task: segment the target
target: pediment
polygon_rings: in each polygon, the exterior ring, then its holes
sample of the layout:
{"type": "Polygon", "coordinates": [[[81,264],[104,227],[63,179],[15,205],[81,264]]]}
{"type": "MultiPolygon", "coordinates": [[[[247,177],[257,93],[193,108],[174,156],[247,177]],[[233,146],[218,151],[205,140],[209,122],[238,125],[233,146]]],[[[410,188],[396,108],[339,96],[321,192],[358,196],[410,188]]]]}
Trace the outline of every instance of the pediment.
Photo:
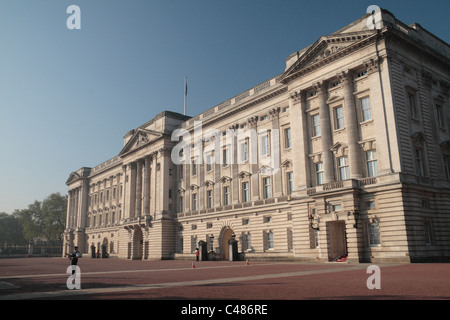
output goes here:
{"type": "Polygon", "coordinates": [[[227,176],[223,176],[220,180],[221,184],[222,183],[230,182],[232,179],[231,177],[227,176]]]}
{"type": "Polygon", "coordinates": [[[81,177],[78,173],[74,172],[72,172],[69,176],[69,177],[66,181],[66,185],[69,185],[74,182],[80,179],[81,177]]]}
{"type": "Polygon", "coordinates": [[[290,168],[292,165],[292,161],[289,159],[286,160],[280,165],[285,168],[290,168]]]}
{"type": "Polygon", "coordinates": [[[348,146],[345,144],[340,142],[336,142],[329,150],[335,154],[335,156],[339,157],[347,155],[348,150],[348,146]]]}
{"type": "Polygon", "coordinates": [[[251,175],[251,173],[246,171],[241,171],[238,175],[238,177],[242,179],[248,177],[252,176],[251,175]]]}
{"type": "Polygon", "coordinates": [[[214,186],[215,183],[214,182],[210,180],[207,180],[202,184],[207,187],[214,186]]]}
{"type": "Polygon", "coordinates": [[[163,134],[162,133],[151,130],[145,129],[140,128],[135,131],[133,135],[128,141],[125,145],[124,147],[119,154],[119,156],[123,155],[150,143],[151,142],[163,136],[163,134]]]}
{"type": "Polygon", "coordinates": [[[365,39],[371,35],[373,35],[373,31],[365,30],[365,31],[328,35],[330,36],[323,36],[307,49],[297,55],[297,61],[292,64],[283,74],[280,79],[283,83],[299,75],[303,72],[316,68],[329,61],[347,53],[350,48],[355,44],[365,39]]]}
{"type": "Polygon", "coordinates": [[[412,135],[411,136],[412,141],[416,144],[422,145],[424,144],[426,140],[425,136],[423,132],[419,131],[420,132],[417,132],[412,135]]]}

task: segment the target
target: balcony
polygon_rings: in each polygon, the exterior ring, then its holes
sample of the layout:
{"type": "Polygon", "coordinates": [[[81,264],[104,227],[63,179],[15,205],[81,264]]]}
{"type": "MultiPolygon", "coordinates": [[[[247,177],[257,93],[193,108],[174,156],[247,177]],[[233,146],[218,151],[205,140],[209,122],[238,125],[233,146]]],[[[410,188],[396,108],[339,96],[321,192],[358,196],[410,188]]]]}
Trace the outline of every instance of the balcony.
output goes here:
{"type": "Polygon", "coordinates": [[[378,184],[378,177],[371,177],[369,178],[364,178],[360,180],[350,179],[348,180],[332,182],[317,186],[309,188],[307,188],[306,193],[307,195],[312,196],[318,193],[328,192],[333,191],[337,191],[343,189],[362,188],[369,185],[378,184]]]}

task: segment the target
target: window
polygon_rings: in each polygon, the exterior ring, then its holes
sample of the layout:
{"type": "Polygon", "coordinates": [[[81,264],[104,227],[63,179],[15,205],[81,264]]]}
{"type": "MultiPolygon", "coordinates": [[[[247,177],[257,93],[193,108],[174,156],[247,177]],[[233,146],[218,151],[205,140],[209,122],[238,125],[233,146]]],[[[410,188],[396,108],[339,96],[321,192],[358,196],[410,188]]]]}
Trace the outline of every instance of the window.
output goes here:
{"type": "Polygon", "coordinates": [[[198,206],[197,208],[197,194],[195,193],[193,194],[192,195],[192,209],[193,211],[197,210],[198,206]]]}
{"type": "Polygon", "coordinates": [[[179,166],[179,171],[178,169],[179,179],[182,180],[183,178],[183,172],[184,174],[183,169],[183,164],[182,164],[180,165],[179,166]]]}
{"type": "Polygon", "coordinates": [[[342,210],[342,208],[341,204],[336,204],[332,206],[332,210],[335,212],[338,212],[342,210]]]}
{"type": "Polygon", "coordinates": [[[229,165],[230,163],[229,154],[229,150],[230,149],[226,148],[224,149],[223,150],[223,165],[224,167],[229,165]]]}
{"type": "Polygon", "coordinates": [[[378,175],[378,171],[377,156],[376,150],[371,150],[366,152],[366,159],[367,171],[368,177],[375,177],[378,175]]]}
{"type": "Polygon", "coordinates": [[[337,163],[338,161],[338,166],[339,176],[340,180],[346,180],[350,178],[349,172],[348,157],[344,156],[345,157],[339,157],[337,163]]]}
{"type": "Polygon", "coordinates": [[[249,182],[243,182],[242,185],[242,202],[248,202],[250,200],[249,197],[249,182]]]}
{"type": "Polygon", "coordinates": [[[341,106],[334,109],[335,113],[335,130],[342,129],[343,129],[345,125],[344,120],[344,114],[343,107],[341,106]]]}
{"type": "Polygon", "coordinates": [[[192,175],[195,176],[197,175],[197,159],[193,158],[195,159],[192,159],[192,175]]]}
{"type": "Polygon", "coordinates": [[[211,154],[208,154],[206,160],[206,169],[208,172],[212,171],[213,158],[211,154]]]}
{"type": "Polygon", "coordinates": [[[207,190],[207,208],[212,208],[213,204],[213,201],[212,190],[207,190]]]}
{"type": "Polygon", "coordinates": [[[261,155],[268,155],[270,153],[269,142],[269,138],[268,134],[264,134],[261,138],[261,155]]]}
{"type": "Polygon", "coordinates": [[[268,120],[268,116],[266,115],[262,116],[261,115],[260,121],[263,121],[268,120]]]}
{"type": "Polygon", "coordinates": [[[223,189],[223,204],[225,205],[229,205],[230,203],[230,188],[229,186],[225,186],[223,189]]]}
{"type": "Polygon", "coordinates": [[[415,148],[415,154],[416,166],[417,174],[420,176],[425,176],[424,164],[423,157],[423,153],[421,148],[415,148]]]}
{"type": "Polygon", "coordinates": [[[291,130],[290,128],[286,128],[284,131],[285,135],[285,147],[286,149],[291,148],[292,144],[291,137],[291,130]]]}
{"type": "Polygon", "coordinates": [[[379,223],[377,222],[373,222],[368,224],[368,234],[369,246],[376,246],[380,245],[380,238],[379,223]]]}
{"type": "Polygon", "coordinates": [[[312,121],[313,133],[312,131],[313,136],[319,136],[321,134],[320,121],[320,117],[317,113],[317,115],[312,116],[312,121]]]}
{"type": "Polygon", "coordinates": [[[315,164],[316,178],[316,184],[318,185],[322,185],[324,182],[324,174],[323,163],[321,162],[315,164]]]}
{"type": "Polygon", "coordinates": [[[264,199],[272,198],[271,197],[271,179],[270,177],[267,177],[263,178],[263,195],[264,199]]]}
{"type": "Polygon", "coordinates": [[[411,118],[417,118],[417,110],[416,101],[416,97],[414,93],[408,92],[408,99],[409,107],[411,118]]]}
{"type": "Polygon", "coordinates": [[[294,188],[293,181],[293,172],[288,172],[287,175],[287,194],[291,194],[292,193],[294,188]]]}
{"type": "Polygon", "coordinates": [[[363,121],[367,121],[372,119],[371,109],[370,102],[370,98],[368,97],[364,97],[366,98],[362,98],[360,102],[361,102],[362,119],[363,121]]]}
{"type": "Polygon", "coordinates": [[[268,249],[274,249],[274,236],[272,231],[269,231],[267,234],[267,245],[268,249]]]}
{"type": "Polygon", "coordinates": [[[443,156],[443,161],[445,176],[447,180],[450,180],[450,172],[449,157],[446,155],[443,156]]]}
{"type": "Polygon", "coordinates": [[[245,236],[246,246],[246,250],[250,250],[252,249],[251,240],[251,234],[249,233],[248,232],[245,236]]]}
{"type": "Polygon", "coordinates": [[[241,153],[240,157],[241,161],[241,163],[243,163],[248,160],[248,142],[246,141],[242,143],[241,142],[241,147],[240,149],[241,153]]]}
{"type": "Polygon", "coordinates": [[[444,112],[443,105],[439,103],[440,104],[436,103],[436,107],[437,121],[439,128],[445,128],[445,117],[444,112]]]}
{"type": "Polygon", "coordinates": [[[184,210],[184,201],[183,196],[180,196],[179,199],[179,212],[183,212],[184,210]]]}
{"type": "Polygon", "coordinates": [[[427,245],[431,245],[432,243],[432,231],[431,226],[432,228],[430,221],[425,220],[427,221],[424,222],[425,244],[427,245]]]}
{"type": "Polygon", "coordinates": [[[375,209],[376,205],[375,207],[375,201],[371,200],[369,201],[367,201],[366,204],[366,208],[367,210],[374,209],[375,209]]]}

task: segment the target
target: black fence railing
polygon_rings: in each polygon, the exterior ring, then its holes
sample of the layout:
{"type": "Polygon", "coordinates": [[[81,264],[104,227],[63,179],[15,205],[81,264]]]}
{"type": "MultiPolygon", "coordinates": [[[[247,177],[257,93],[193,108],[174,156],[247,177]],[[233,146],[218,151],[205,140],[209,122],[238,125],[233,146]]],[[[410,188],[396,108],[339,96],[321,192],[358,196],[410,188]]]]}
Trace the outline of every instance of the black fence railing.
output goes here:
{"type": "Polygon", "coordinates": [[[33,245],[31,249],[30,246],[22,246],[4,247],[0,247],[0,258],[17,257],[26,257],[30,256],[35,257],[51,257],[62,256],[62,246],[33,245]]]}

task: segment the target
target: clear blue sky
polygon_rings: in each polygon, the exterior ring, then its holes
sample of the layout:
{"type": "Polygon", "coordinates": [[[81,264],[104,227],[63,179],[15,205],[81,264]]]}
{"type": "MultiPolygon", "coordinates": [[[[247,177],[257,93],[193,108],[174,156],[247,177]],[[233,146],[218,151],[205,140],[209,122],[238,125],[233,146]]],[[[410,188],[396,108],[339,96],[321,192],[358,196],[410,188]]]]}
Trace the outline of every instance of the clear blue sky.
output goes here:
{"type": "Polygon", "coordinates": [[[116,0],[0,0],[0,212],[12,213],[14,209],[23,209],[36,200],[41,200],[53,192],[67,193],[65,182],[71,172],[84,166],[92,167],[118,154],[123,146],[123,137],[126,132],[144,123],[163,110],[183,113],[183,95],[184,77],[188,76],[188,115],[196,115],[284,71],[286,57],[316,41],[320,36],[329,34],[360,18],[371,3],[385,8],[406,24],[417,22],[446,42],[450,42],[450,1],[317,1],[286,0],[116,0]],[[74,4],[81,8],[81,30],[67,30],[67,7],[74,4]]]}

